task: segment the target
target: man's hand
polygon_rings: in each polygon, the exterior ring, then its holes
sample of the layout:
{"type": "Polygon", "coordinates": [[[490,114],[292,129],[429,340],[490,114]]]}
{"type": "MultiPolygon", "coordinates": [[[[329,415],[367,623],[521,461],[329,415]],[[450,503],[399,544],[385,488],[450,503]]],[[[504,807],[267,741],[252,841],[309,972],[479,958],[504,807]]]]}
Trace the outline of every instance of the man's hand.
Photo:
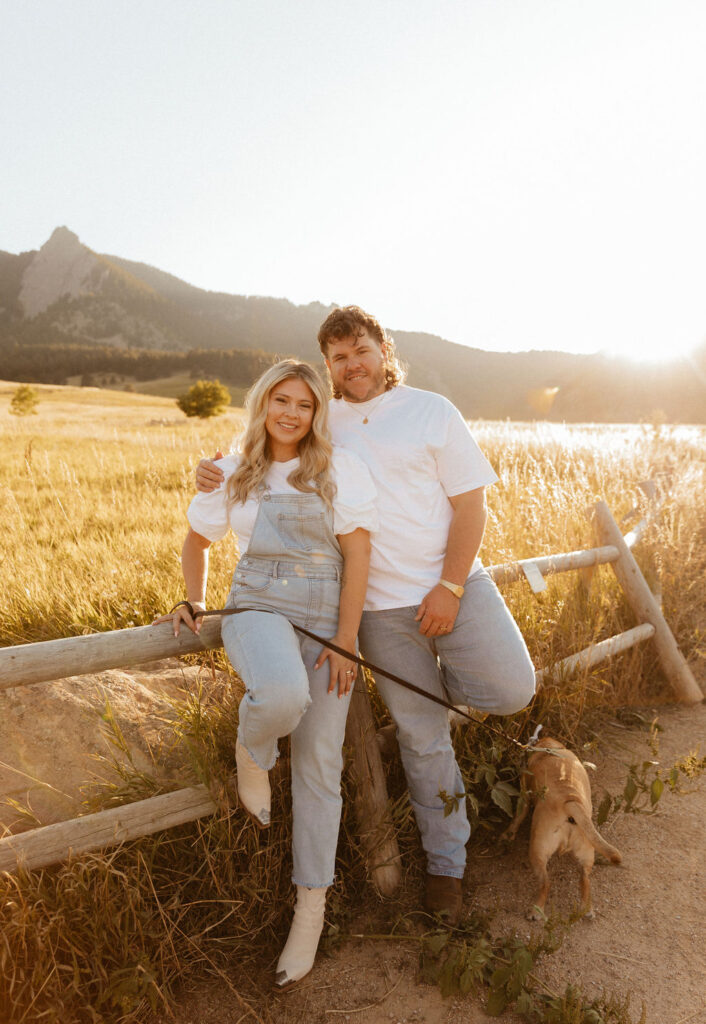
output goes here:
{"type": "MultiPolygon", "coordinates": [[[[214,464],[214,460],[202,459],[199,463],[196,470],[196,486],[198,491],[208,493],[212,492],[223,482],[224,474],[222,470],[214,464]]],[[[223,454],[218,450],[215,455],[214,459],[219,459],[223,458],[223,454]]]]}
{"type": "Polygon", "coordinates": [[[420,622],[419,632],[423,635],[430,638],[446,635],[452,631],[460,605],[460,599],[441,584],[437,584],[422,600],[415,621],[420,622]]]}

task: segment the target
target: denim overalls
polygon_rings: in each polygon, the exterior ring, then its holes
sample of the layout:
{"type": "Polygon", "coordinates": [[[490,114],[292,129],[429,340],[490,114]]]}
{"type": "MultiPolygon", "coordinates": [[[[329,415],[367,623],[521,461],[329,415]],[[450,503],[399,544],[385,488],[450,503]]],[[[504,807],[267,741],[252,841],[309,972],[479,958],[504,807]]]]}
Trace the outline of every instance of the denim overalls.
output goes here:
{"type": "Polygon", "coordinates": [[[322,645],[295,632],[289,620],[328,639],[337,631],[342,555],[333,530],[333,512],[317,494],[263,492],[248,550],[238,563],[226,607],[253,609],[222,619],[221,635],[228,657],[245,684],[247,691],[240,704],[238,738],[259,766],[269,771],[278,757],[277,737],[291,735],[292,812],[293,816],[293,883],[309,887],[325,887],[332,883],[341,809],[340,782],[344,733],[350,697],[338,698],[337,689],[328,695],[329,669],[327,661],[317,672],[313,667],[322,645]]]}

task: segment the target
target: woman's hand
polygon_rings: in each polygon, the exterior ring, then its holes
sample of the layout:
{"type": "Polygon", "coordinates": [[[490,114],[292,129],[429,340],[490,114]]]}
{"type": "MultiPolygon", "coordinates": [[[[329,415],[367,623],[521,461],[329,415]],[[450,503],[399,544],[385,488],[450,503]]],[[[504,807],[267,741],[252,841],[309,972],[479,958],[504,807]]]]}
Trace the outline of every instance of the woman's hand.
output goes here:
{"type": "MultiPolygon", "coordinates": [[[[169,621],[173,623],[174,636],[178,638],[180,630],[181,624],[183,621],[192,632],[198,635],[200,633],[203,617],[193,618],[186,604],[180,604],[170,613],[168,613],[153,620],[152,624],[156,624],[169,621]]],[[[205,604],[202,602],[189,602],[194,612],[201,610],[205,610],[205,604]]]]}
{"type": "MultiPolygon", "coordinates": [[[[343,554],[343,572],[339,604],[338,631],[331,641],[345,651],[356,653],[356,638],[360,624],[366,589],[370,551],[370,536],[368,530],[357,528],[350,533],[336,535],[343,554]]],[[[333,693],[337,683],[339,699],[349,694],[355,682],[357,671],[357,663],[324,647],[314,667],[320,667],[325,661],[329,660],[330,681],[328,693],[333,693]]]]}
{"type": "MultiPolygon", "coordinates": [[[[315,669],[320,668],[328,659],[330,677],[329,681],[328,694],[334,692],[337,684],[339,699],[349,694],[355,682],[357,671],[357,663],[325,647],[324,646],[315,664],[315,669]]],[[[355,638],[336,635],[331,638],[331,643],[345,650],[355,652],[355,638]]]]}

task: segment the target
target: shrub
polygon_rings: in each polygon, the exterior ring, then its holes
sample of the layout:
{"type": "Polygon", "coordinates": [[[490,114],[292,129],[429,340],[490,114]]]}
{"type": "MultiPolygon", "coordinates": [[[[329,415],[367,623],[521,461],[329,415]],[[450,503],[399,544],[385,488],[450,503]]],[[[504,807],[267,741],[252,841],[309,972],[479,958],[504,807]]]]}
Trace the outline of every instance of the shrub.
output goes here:
{"type": "Polygon", "coordinates": [[[19,416],[32,414],[36,414],[39,401],[39,395],[35,388],[28,384],[21,384],[12,395],[9,412],[19,416]]]}
{"type": "Polygon", "coordinates": [[[177,404],[180,410],[184,412],[187,417],[197,416],[203,419],[222,414],[230,404],[231,395],[228,389],[217,380],[210,381],[204,380],[198,380],[186,393],[178,397],[177,404]]]}

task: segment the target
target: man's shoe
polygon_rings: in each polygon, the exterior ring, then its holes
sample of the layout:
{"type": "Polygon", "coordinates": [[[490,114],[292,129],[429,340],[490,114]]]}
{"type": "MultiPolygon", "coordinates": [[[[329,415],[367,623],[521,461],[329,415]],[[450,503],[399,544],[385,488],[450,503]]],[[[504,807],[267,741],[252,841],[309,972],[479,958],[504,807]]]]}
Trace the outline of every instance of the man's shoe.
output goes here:
{"type": "Polygon", "coordinates": [[[427,874],[426,879],[424,899],[424,907],[428,912],[441,914],[449,925],[454,926],[459,922],[462,911],[462,903],[463,897],[461,880],[455,877],[427,874]]]}

